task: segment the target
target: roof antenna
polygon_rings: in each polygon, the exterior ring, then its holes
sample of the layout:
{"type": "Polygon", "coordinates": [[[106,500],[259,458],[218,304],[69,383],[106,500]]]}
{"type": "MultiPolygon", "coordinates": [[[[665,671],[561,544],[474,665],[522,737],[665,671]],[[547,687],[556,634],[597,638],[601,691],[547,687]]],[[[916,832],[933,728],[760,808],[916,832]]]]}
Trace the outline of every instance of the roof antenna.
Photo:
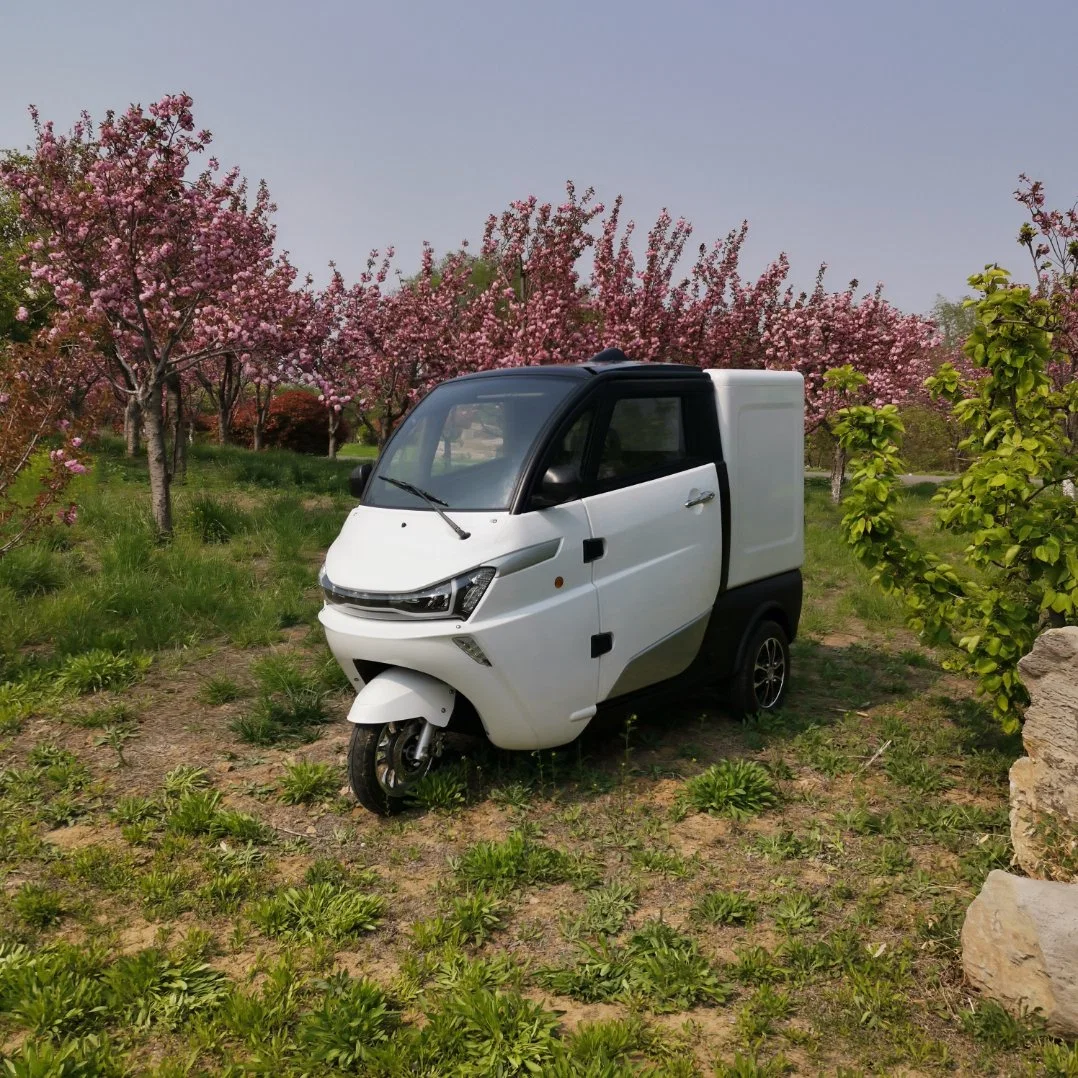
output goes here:
{"type": "Polygon", "coordinates": [[[618,363],[625,363],[630,362],[627,356],[621,349],[611,347],[603,350],[593,356],[590,362],[595,364],[618,363]]]}

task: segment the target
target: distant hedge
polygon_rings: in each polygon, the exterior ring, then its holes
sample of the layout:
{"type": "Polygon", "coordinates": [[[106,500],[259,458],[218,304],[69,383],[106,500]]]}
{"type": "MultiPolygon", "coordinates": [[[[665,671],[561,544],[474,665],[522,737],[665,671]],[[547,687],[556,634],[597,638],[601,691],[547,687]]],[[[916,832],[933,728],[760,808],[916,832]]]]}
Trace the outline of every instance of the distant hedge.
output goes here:
{"type": "MultiPolygon", "coordinates": [[[[264,430],[263,443],[266,448],[280,448],[308,454],[326,456],[328,452],[328,411],[315,394],[301,390],[289,390],[280,393],[272,401],[264,430]]],[[[232,429],[232,439],[238,445],[252,448],[255,410],[252,402],[244,401],[236,409],[232,429]]],[[[335,440],[339,446],[350,439],[351,432],[346,421],[342,417],[335,440]]]]}

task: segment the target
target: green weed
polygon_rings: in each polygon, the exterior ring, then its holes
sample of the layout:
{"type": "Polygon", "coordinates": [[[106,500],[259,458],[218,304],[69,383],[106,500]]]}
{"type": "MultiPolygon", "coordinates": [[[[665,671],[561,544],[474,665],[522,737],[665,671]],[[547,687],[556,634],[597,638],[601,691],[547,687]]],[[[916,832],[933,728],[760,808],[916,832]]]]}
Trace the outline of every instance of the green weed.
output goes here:
{"type": "Polygon", "coordinates": [[[577,944],[583,956],[574,967],[549,968],[540,972],[542,982],[556,992],[587,1002],[637,1000],[658,1013],[673,1013],[703,1002],[725,1002],[733,992],[732,987],[721,981],[693,940],[660,921],[649,921],[633,934],[624,948],[615,948],[605,941],[596,946],[585,943],[577,944]]]}
{"type": "Polygon", "coordinates": [[[61,897],[46,885],[33,882],[24,882],[11,898],[13,910],[23,922],[32,928],[43,929],[59,923],[66,911],[61,897]]]}
{"type": "Polygon", "coordinates": [[[612,881],[588,892],[583,914],[577,918],[567,921],[565,927],[566,935],[570,938],[576,938],[582,935],[604,936],[613,935],[621,931],[629,917],[635,912],[639,905],[638,891],[632,884],[618,881],[612,881]]]}
{"type": "Polygon", "coordinates": [[[385,899],[328,883],[318,883],[302,888],[288,888],[256,903],[250,911],[250,921],[266,935],[272,938],[310,942],[325,940],[340,944],[356,939],[363,933],[374,931],[385,911],[385,899]]]}
{"type": "Polygon", "coordinates": [[[522,831],[516,829],[503,841],[482,841],[470,847],[458,858],[451,862],[457,878],[470,887],[503,890],[539,883],[554,883],[567,881],[590,882],[594,877],[594,870],[577,858],[561,850],[553,849],[535,842],[522,831]]]}
{"type": "Polygon", "coordinates": [[[779,799],[778,790],[766,769],[756,762],[742,759],[724,759],[688,781],[683,790],[682,801],[685,807],[700,812],[730,816],[736,819],[743,819],[777,806],[779,799]]]}
{"type": "Polygon", "coordinates": [[[749,925],[756,919],[756,903],[748,897],[735,892],[718,890],[704,895],[697,901],[693,908],[694,917],[709,924],[720,925],[749,925]]]}
{"type": "Polygon", "coordinates": [[[773,911],[775,925],[781,931],[788,934],[802,933],[816,926],[816,904],[812,897],[804,894],[790,894],[777,901],[773,911]]]}
{"type": "Polygon", "coordinates": [[[56,679],[57,689],[77,695],[83,695],[109,689],[121,688],[141,679],[151,662],[149,655],[118,653],[101,648],[95,648],[80,654],[74,655],[65,660],[56,679]]]}
{"type": "Polygon", "coordinates": [[[40,545],[24,545],[16,548],[0,559],[0,586],[10,589],[18,599],[27,599],[59,590],[64,585],[66,576],[60,559],[51,551],[40,545]]]}
{"type": "Polygon", "coordinates": [[[354,979],[342,972],[314,986],[323,993],[321,1004],[316,1009],[304,1017],[298,1028],[296,1038],[305,1058],[340,1072],[354,1072],[362,1070],[376,1058],[378,1045],[386,1044],[399,1022],[398,1014],[381,988],[365,978],[354,979]]]}
{"type": "Polygon", "coordinates": [[[226,676],[220,675],[209,678],[203,685],[199,692],[199,699],[204,703],[211,706],[217,706],[229,703],[242,698],[246,694],[237,682],[226,676]]]}
{"type": "Polygon", "coordinates": [[[249,518],[231,503],[203,493],[196,496],[189,501],[187,507],[187,523],[203,543],[226,543],[249,526],[249,518]]]}
{"type": "Polygon", "coordinates": [[[1027,1047],[1032,1041],[1043,1024],[1036,1021],[1033,1015],[1013,1016],[994,1000],[984,1000],[969,1009],[960,1012],[960,1017],[964,1030],[980,1042],[994,1049],[1011,1050],[1027,1047]]]}
{"type": "Polygon", "coordinates": [[[428,810],[449,811],[463,805],[467,798],[467,781],[462,768],[439,767],[431,770],[419,780],[409,793],[409,801],[422,809],[428,810]]]}
{"type": "Polygon", "coordinates": [[[305,761],[300,761],[285,765],[285,774],[282,780],[281,800],[287,804],[309,804],[315,801],[324,800],[334,794],[340,785],[340,779],[335,768],[328,764],[305,761]]]}

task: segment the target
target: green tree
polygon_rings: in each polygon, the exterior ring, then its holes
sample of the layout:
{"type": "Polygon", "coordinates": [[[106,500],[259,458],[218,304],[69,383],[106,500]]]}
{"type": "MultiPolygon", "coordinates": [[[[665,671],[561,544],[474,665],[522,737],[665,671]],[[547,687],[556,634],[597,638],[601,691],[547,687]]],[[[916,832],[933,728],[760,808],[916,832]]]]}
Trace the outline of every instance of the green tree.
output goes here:
{"type": "Polygon", "coordinates": [[[1054,389],[1048,370],[1059,358],[1052,349],[1052,306],[1025,286],[1012,285],[1005,270],[990,267],[969,281],[981,298],[967,301],[974,320],[964,347],[967,358],[986,375],[968,382],[948,363],[926,382],[931,392],[952,400],[955,418],[966,434],[961,447],[969,461],[966,471],[934,497],[937,527],[969,537],[959,568],[927,552],[898,522],[899,439],[903,428],[896,408],[850,407],[841,412],[835,433],[853,462],[853,485],[842,523],[845,535],[884,591],[899,593],[905,601],[909,624],[929,643],[950,646],[944,666],[976,678],[1005,728],[1016,729],[1028,698],[1016,665],[1045,627],[1078,623],[1078,505],[1060,489],[1078,470],[1078,459],[1065,429],[1078,410],[1078,384],[1054,389]]]}
{"type": "Polygon", "coordinates": [[[976,323],[975,307],[970,304],[970,297],[964,296],[956,300],[950,300],[942,295],[937,295],[930,317],[936,324],[941,338],[940,343],[944,352],[952,352],[962,347],[976,323]]]}

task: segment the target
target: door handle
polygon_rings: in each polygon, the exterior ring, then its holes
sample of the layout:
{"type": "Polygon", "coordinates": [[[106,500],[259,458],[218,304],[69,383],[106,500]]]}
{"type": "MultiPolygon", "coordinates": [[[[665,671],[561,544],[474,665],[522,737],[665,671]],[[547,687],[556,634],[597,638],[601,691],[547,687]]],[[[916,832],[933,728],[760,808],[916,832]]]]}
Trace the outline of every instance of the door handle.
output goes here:
{"type": "Polygon", "coordinates": [[[714,499],[716,495],[714,491],[703,491],[690,496],[685,503],[685,508],[691,508],[697,505],[708,503],[714,499]]]}

